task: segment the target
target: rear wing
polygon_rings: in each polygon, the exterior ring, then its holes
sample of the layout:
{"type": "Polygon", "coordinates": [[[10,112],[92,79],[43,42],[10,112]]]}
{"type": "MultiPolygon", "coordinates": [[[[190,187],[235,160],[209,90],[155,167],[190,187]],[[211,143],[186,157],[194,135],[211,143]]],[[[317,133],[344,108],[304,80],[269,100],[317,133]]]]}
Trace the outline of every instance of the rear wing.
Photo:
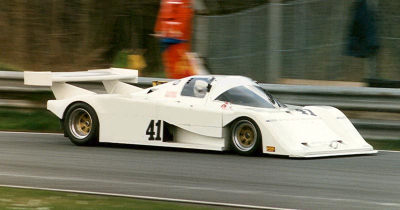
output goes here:
{"type": "Polygon", "coordinates": [[[73,72],[36,72],[24,71],[24,85],[43,86],[53,86],[54,83],[75,82],[100,81],[108,81],[117,80],[126,82],[137,83],[138,81],[138,72],[139,71],[135,70],[116,68],[112,68],[108,69],[102,69],[85,71],[73,72]]]}
{"type": "Polygon", "coordinates": [[[36,72],[24,71],[24,85],[43,86],[49,86],[57,99],[65,99],[85,95],[92,95],[97,93],[66,83],[71,82],[78,82],[101,81],[109,94],[131,94],[142,89],[125,83],[123,82],[138,83],[138,71],[136,70],[116,68],[112,68],[108,69],[103,69],[74,72],[36,72]]]}

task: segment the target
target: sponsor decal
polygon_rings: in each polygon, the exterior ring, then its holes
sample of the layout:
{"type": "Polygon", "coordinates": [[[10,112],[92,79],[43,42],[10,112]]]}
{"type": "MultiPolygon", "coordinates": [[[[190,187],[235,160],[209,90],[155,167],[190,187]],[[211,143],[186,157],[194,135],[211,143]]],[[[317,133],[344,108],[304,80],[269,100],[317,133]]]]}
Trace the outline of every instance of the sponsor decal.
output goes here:
{"type": "Polygon", "coordinates": [[[275,147],[273,146],[267,146],[266,148],[268,152],[275,152],[275,147]]]}
{"type": "Polygon", "coordinates": [[[232,108],[231,107],[229,102],[223,102],[225,103],[221,105],[221,108],[225,110],[228,109],[232,108]]]}

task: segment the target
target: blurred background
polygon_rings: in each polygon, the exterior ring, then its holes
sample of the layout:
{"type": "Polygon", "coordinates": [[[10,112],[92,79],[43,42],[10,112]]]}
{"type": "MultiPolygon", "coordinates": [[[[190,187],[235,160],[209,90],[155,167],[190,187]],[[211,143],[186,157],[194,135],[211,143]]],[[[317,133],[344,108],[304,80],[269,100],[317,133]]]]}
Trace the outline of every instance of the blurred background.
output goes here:
{"type": "MultiPolygon", "coordinates": [[[[369,78],[385,81],[400,81],[400,28],[398,24],[400,20],[400,1],[386,0],[368,0],[369,9],[375,11],[378,48],[376,54],[364,57],[351,56],[346,51],[354,18],[354,5],[358,0],[196,0],[191,51],[197,52],[210,72],[214,74],[237,74],[249,76],[262,82],[298,84],[307,83],[308,80],[328,81],[347,81],[354,85],[363,85],[356,82],[368,82],[369,78]]],[[[127,67],[127,55],[143,55],[145,64],[140,72],[142,76],[164,76],[159,40],[152,36],[160,4],[159,0],[4,0],[0,6],[0,69],[5,70],[64,71],[75,71],[114,66],[127,67]]]]}
{"type": "MultiPolygon", "coordinates": [[[[347,115],[366,140],[398,140],[400,135],[400,10],[400,1],[396,0],[193,0],[192,8],[195,15],[190,14],[190,27],[191,34],[187,40],[174,31],[170,37],[156,30],[162,1],[183,2],[187,4],[190,0],[2,0],[0,6],[0,130],[61,132],[57,118],[45,110],[47,100],[55,98],[48,87],[29,87],[24,85],[22,71],[79,71],[93,69],[115,67],[139,69],[140,77],[166,77],[171,63],[188,66],[187,60],[176,59],[178,53],[182,57],[181,49],[196,53],[208,71],[213,74],[235,74],[248,76],[262,83],[264,87],[284,103],[298,105],[325,105],[337,107],[347,115]],[[380,88],[368,88],[362,86],[371,86],[380,88]]],[[[92,90],[105,91],[99,83],[76,84],[92,90]]],[[[142,78],[138,85],[149,86],[144,80],[150,78],[142,78]]],[[[164,20],[171,21],[167,14],[164,20]]]]}

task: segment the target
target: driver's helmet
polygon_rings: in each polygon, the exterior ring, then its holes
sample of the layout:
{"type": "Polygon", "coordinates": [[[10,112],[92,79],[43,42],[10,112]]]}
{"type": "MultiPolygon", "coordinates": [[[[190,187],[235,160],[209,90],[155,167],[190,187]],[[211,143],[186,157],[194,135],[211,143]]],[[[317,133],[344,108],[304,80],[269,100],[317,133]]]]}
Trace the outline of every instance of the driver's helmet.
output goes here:
{"type": "Polygon", "coordinates": [[[199,98],[203,98],[207,93],[207,91],[208,83],[202,80],[197,80],[195,81],[194,90],[194,96],[199,98]]]}

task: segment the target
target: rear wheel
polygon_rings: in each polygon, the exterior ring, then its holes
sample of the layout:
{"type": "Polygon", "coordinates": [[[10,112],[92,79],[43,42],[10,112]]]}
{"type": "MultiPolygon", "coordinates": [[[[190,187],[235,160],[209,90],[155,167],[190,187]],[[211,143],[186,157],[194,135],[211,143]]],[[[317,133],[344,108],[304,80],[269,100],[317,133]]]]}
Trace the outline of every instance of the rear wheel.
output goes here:
{"type": "Polygon", "coordinates": [[[261,142],[261,134],[258,127],[254,121],[250,119],[244,118],[236,120],[232,125],[231,130],[231,136],[232,146],[235,151],[236,152],[242,155],[253,155],[259,153],[261,142]]]}
{"type": "Polygon", "coordinates": [[[64,128],[66,133],[72,142],[77,145],[95,145],[98,141],[99,124],[97,115],[92,107],[85,103],[76,103],[71,106],[67,111],[65,117],[64,124],[64,128]]]}

